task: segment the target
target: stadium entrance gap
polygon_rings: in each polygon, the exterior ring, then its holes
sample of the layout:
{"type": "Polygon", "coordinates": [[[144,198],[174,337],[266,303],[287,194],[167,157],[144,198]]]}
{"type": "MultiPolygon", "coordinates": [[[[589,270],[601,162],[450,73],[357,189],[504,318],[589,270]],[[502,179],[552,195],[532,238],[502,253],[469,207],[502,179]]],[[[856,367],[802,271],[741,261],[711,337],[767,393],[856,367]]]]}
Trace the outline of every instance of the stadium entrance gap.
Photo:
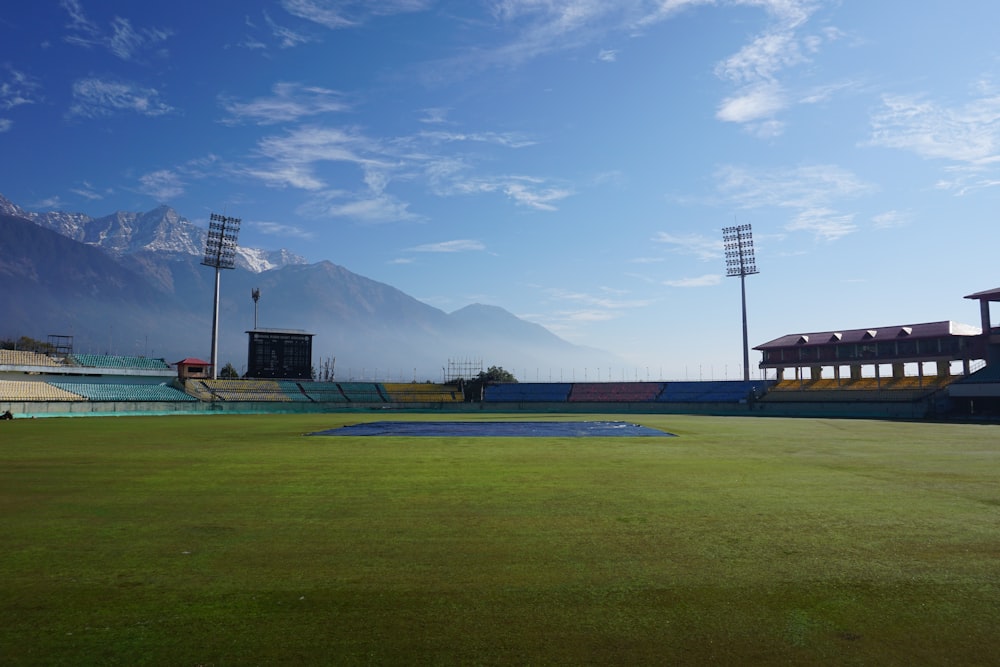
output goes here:
{"type": "Polygon", "coordinates": [[[653,428],[625,422],[597,421],[502,422],[454,421],[379,421],[349,425],[308,435],[349,436],[423,436],[448,437],[676,437],[674,434],[653,428]]]}

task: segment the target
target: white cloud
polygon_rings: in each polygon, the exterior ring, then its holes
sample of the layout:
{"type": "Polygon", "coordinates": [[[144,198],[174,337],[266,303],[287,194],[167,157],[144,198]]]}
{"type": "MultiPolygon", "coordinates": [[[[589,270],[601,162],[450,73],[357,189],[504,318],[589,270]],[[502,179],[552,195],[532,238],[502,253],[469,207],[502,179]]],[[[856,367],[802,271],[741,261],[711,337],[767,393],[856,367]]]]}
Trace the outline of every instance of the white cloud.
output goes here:
{"type": "Polygon", "coordinates": [[[421,217],[409,211],[409,204],[387,194],[375,195],[365,195],[335,190],[320,193],[300,208],[298,213],[315,218],[349,218],[364,223],[372,224],[422,219],[421,217]]]}
{"type": "Polygon", "coordinates": [[[707,274],[702,276],[696,277],[665,281],[664,285],[672,287],[685,288],[691,288],[715,286],[721,283],[723,277],[719,274],[707,274]]]}
{"type": "Polygon", "coordinates": [[[602,62],[615,62],[617,59],[617,50],[611,49],[601,49],[598,54],[598,60],[602,62]]]}
{"type": "Polygon", "coordinates": [[[10,131],[13,126],[13,122],[9,119],[4,118],[0,118],[0,133],[10,131]]]}
{"type": "Polygon", "coordinates": [[[716,68],[716,74],[721,78],[728,79],[740,84],[754,84],[764,81],[772,81],[778,72],[789,67],[804,62],[796,35],[790,29],[780,28],[758,37],[735,54],[721,62],[716,68]]]}
{"type": "Polygon", "coordinates": [[[109,116],[122,111],[127,111],[150,117],[160,116],[173,112],[173,108],[161,101],[157,90],[125,82],[103,80],[95,78],[88,78],[75,81],[72,88],[73,100],[69,110],[70,115],[94,118],[104,116],[109,116]]]}
{"type": "Polygon", "coordinates": [[[309,240],[315,236],[312,233],[299,227],[282,223],[263,221],[251,221],[247,224],[263,234],[284,237],[291,237],[309,240]]]}
{"type": "Polygon", "coordinates": [[[741,208],[754,208],[771,206],[806,209],[819,207],[841,199],[853,198],[873,192],[875,187],[863,181],[850,171],[833,165],[816,164],[790,168],[760,169],[728,165],[717,170],[718,190],[741,208]]]}
{"type": "Polygon", "coordinates": [[[166,202],[184,193],[184,185],[179,174],[169,170],[159,170],[141,176],[139,180],[141,191],[161,202],[166,202]]]}
{"type": "Polygon", "coordinates": [[[487,248],[483,243],[477,240],[463,239],[442,242],[425,244],[409,248],[409,251],[414,252],[443,253],[450,253],[476,251],[482,251],[487,248]]]}
{"type": "Polygon", "coordinates": [[[853,214],[838,212],[831,207],[843,200],[852,199],[874,192],[875,187],[862,181],[851,172],[832,165],[806,165],[797,168],[768,170],[731,166],[724,167],[717,172],[719,191],[735,204],[743,208],[775,207],[794,210],[793,218],[786,226],[787,231],[809,231],[822,240],[835,240],[857,230],[853,214]]]}
{"type": "Polygon", "coordinates": [[[134,28],[128,18],[117,16],[112,19],[109,29],[105,31],[97,24],[88,18],[78,0],[62,0],[61,5],[69,15],[68,33],[65,38],[68,43],[89,48],[96,46],[105,48],[121,60],[134,61],[141,52],[152,49],[169,38],[172,34],[169,30],[154,28],[134,28]]]}
{"type": "Polygon", "coordinates": [[[895,210],[891,210],[877,215],[872,218],[875,228],[880,229],[887,229],[900,227],[908,225],[912,217],[910,213],[895,210]]]}
{"type": "Polygon", "coordinates": [[[660,232],[651,239],[656,243],[663,244],[682,254],[693,255],[703,261],[712,261],[722,257],[724,245],[721,238],[710,238],[696,234],[689,234],[682,236],[678,236],[664,232],[660,232]]]}
{"type": "Polygon", "coordinates": [[[745,123],[770,117],[787,107],[788,103],[786,97],[779,84],[769,81],[749,86],[741,90],[737,95],[724,100],[717,111],[716,117],[720,120],[728,122],[745,123]]]}
{"type": "Polygon", "coordinates": [[[230,116],[222,122],[229,124],[248,122],[264,125],[296,121],[308,117],[327,113],[342,112],[350,108],[340,92],[320,87],[308,86],[293,82],[279,82],[272,87],[273,95],[268,97],[262,97],[246,102],[239,102],[223,96],[219,101],[230,116]]]}
{"type": "Polygon", "coordinates": [[[785,228],[790,231],[807,231],[812,233],[818,238],[828,241],[833,241],[856,231],[858,227],[853,223],[854,214],[840,214],[832,210],[824,208],[801,210],[785,228]]]}
{"type": "Polygon", "coordinates": [[[330,29],[340,29],[355,26],[366,22],[376,17],[404,13],[419,12],[427,9],[433,5],[433,0],[379,0],[375,2],[368,0],[282,0],[281,5],[288,13],[330,29]]]}
{"type": "Polygon", "coordinates": [[[41,85],[24,73],[8,65],[4,65],[3,70],[7,73],[0,82],[0,109],[10,109],[24,105],[37,103],[39,99],[37,92],[41,85]]]}
{"type": "Polygon", "coordinates": [[[513,148],[520,148],[532,146],[537,143],[519,133],[509,132],[504,133],[494,132],[474,132],[470,133],[437,131],[423,132],[418,136],[436,142],[444,143],[459,142],[475,142],[493,144],[513,148]]]}
{"type": "Polygon", "coordinates": [[[887,95],[882,98],[882,107],[871,119],[872,130],[871,145],[910,151],[924,158],[941,159],[972,165],[984,165],[1000,161],[1000,95],[981,96],[961,106],[949,107],[927,100],[920,96],[887,95]]]}
{"type": "MultiPolygon", "coordinates": [[[[592,307],[587,312],[603,312],[624,310],[645,307],[654,302],[650,299],[633,299],[625,298],[628,293],[621,290],[615,290],[608,288],[601,288],[600,293],[595,294],[558,288],[551,288],[546,290],[551,300],[579,303],[592,307]]],[[[605,317],[601,319],[609,319],[605,317]]]]}

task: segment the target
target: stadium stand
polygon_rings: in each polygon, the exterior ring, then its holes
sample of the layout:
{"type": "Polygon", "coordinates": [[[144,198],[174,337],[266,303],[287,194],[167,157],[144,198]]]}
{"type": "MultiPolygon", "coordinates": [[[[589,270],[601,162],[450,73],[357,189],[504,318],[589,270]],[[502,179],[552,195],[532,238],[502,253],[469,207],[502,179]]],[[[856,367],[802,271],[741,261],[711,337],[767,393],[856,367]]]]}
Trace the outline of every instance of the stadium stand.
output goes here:
{"type": "Polygon", "coordinates": [[[464,398],[462,392],[452,385],[421,383],[382,383],[389,401],[402,403],[419,402],[439,403],[446,402],[462,402],[464,398]]]}
{"type": "Polygon", "coordinates": [[[485,388],[484,397],[484,402],[567,402],[573,383],[503,383],[490,385],[485,388]]]}
{"type": "Polygon", "coordinates": [[[686,403],[736,403],[747,400],[753,395],[763,394],[770,382],[762,380],[752,381],[681,381],[664,383],[663,390],[655,400],[659,402],[686,403]]]}
{"type": "Polygon", "coordinates": [[[832,402],[865,403],[899,403],[916,401],[926,398],[933,393],[934,389],[860,389],[856,388],[848,390],[840,389],[778,390],[770,392],[761,399],[761,403],[789,403],[793,402],[812,403],[832,402]]]}
{"type": "Polygon", "coordinates": [[[348,401],[352,403],[384,403],[388,401],[384,387],[379,383],[365,382],[345,382],[338,383],[343,394],[348,401]]]}
{"type": "Polygon", "coordinates": [[[574,383],[568,397],[569,402],[647,402],[655,400],[663,388],[663,383],[655,382],[607,382],[605,383],[574,383]]]}
{"type": "Polygon", "coordinates": [[[296,383],[270,380],[232,379],[199,379],[188,381],[185,386],[188,393],[204,400],[270,402],[309,401],[308,397],[303,394],[296,383]]]}
{"type": "Polygon", "coordinates": [[[341,389],[338,383],[332,382],[304,382],[299,385],[303,393],[311,400],[318,403],[345,403],[349,401],[341,389]]]}
{"type": "Polygon", "coordinates": [[[0,401],[36,402],[41,401],[82,401],[86,400],[83,396],[58,387],[46,382],[0,380],[0,401]]]}
{"type": "Polygon", "coordinates": [[[82,367],[116,369],[153,370],[169,370],[169,365],[163,358],[151,358],[136,356],[102,355],[98,354],[71,354],[68,361],[82,367]]]}
{"type": "Polygon", "coordinates": [[[92,383],[54,381],[50,380],[48,384],[60,390],[74,394],[91,401],[126,402],[162,402],[195,401],[196,399],[179,390],[164,384],[92,383]]]}
{"type": "Polygon", "coordinates": [[[62,365],[45,354],[28,351],[16,350],[0,349],[0,365],[23,366],[39,366],[54,367],[62,365]]]}

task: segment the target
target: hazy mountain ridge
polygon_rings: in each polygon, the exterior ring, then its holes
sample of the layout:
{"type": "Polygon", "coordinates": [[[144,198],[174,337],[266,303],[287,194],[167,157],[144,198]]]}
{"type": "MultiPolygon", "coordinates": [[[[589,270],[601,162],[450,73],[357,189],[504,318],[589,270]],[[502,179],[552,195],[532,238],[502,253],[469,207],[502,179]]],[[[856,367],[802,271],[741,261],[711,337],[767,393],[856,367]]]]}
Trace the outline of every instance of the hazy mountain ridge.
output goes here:
{"type": "MultiPolygon", "coordinates": [[[[165,206],[145,214],[117,214],[96,220],[73,214],[31,216],[0,196],[0,268],[7,303],[0,324],[0,336],[26,335],[44,340],[48,334],[73,335],[77,351],[155,356],[174,361],[187,356],[210,357],[214,270],[201,265],[202,252],[192,252],[196,227],[165,206]]],[[[496,306],[474,304],[448,314],[383,283],[359,275],[327,260],[313,264],[293,263],[255,271],[245,265],[223,272],[220,300],[219,362],[245,368],[248,330],[254,328],[253,288],[261,290],[257,324],[260,328],[299,329],[314,333],[314,363],[336,357],[338,378],[440,379],[449,360],[477,360],[521,371],[617,364],[618,360],[606,352],[574,346],[539,325],[527,322],[496,306]]]]}

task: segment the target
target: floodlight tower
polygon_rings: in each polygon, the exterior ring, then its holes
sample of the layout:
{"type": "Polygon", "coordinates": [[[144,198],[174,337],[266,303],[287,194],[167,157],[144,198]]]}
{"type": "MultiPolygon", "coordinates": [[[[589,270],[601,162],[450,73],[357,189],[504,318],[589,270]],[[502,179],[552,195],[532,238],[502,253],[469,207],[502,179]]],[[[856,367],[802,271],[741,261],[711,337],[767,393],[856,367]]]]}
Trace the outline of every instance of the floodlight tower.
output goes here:
{"type": "Polygon", "coordinates": [[[252,288],[252,298],[254,302],[254,330],[258,329],[257,328],[258,316],[258,302],[260,298],[260,288],[252,288]]]}
{"type": "Polygon", "coordinates": [[[218,332],[220,281],[220,275],[221,269],[231,269],[235,268],[236,247],[241,219],[211,213],[210,224],[206,244],[204,258],[202,264],[215,268],[215,281],[211,360],[212,370],[212,380],[217,379],[218,373],[218,332]]]}
{"type": "Polygon", "coordinates": [[[750,381],[750,371],[748,337],[746,295],[745,280],[746,276],[758,273],[755,263],[751,225],[747,224],[723,228],[723,236],[728,277],[737,276],[741,277],[742,311],[744,381],[750,381]]]}

